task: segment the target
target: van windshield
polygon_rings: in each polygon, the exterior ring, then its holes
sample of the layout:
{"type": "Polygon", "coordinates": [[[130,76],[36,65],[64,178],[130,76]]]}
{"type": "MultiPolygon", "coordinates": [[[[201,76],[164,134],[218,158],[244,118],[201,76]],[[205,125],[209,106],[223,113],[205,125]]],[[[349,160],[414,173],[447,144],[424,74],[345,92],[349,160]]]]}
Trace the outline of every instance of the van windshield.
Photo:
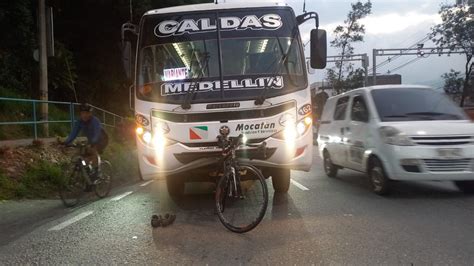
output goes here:
{"type": "Polygon", "coordinates": [[[412,121],[435,120],[464,120],[466,117],[462,110],[453,103],[450,99],[440,92],[431,89],[419,88],[394,88],[392,89],[376,89],[371,91],[372,96],[381,121],[412,121]]]}

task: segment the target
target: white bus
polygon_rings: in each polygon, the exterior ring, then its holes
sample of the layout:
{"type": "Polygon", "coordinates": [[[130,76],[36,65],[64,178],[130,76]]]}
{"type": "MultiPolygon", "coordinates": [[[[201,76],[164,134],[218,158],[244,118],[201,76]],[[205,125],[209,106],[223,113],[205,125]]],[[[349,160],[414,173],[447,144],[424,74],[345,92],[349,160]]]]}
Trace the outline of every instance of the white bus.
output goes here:
{"type": "MultiPolygon", "coordinates": [[[[310,171],[313,146],[310,92],[302,42],[298,26],[311,18],[318,24],[317,13],[311,12],[296,17],[292,8],[283,5],[253,4],[244,6],[237,4],[218,4],[200,4],[159,9],[146,12],[137,28],[128,23],[122,27],[122,36],[127,29],[137,34],[134,86],[134,107],[137,126],[137,146],[141,176],[144,180],[166,178],[170,195],[181,195],[186,181],[215,179],[215,165],[220,153],[216,138],[222,125],[230,127],[230,136],[244,135],[244,141],[255,144],[266,142],[266,153],[262,149],[241,147],[237,155],[241,160],[257,166],[267,178],[271,176],[275,192],[287,192],[290,181],[290,170],[310,171]]],[[[326,63],[326,34],[324,30],[313,29],[311,33],[311,68],[324,68],[326,63]]],[[[124,54],[128,59],[127,50],[130,46],[129,41],[125,46],[124,54]]]]}

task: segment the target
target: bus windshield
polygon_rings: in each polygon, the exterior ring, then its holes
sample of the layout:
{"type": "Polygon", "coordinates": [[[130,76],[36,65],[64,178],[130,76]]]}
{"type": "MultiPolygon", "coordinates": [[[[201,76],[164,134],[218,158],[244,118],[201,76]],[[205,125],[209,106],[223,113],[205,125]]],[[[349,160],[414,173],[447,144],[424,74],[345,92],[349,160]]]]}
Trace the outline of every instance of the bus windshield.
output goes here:
{"type": "MultiPolygon", "coordinates": [[[[137,80],[138,84],[137,96],[144,100],[172,103],[181,102],[187,91],[195,87],[196,94],[192,102],[208,102],[213,101],[255,99],[265,87],[271,87],[269,93],[270,97],[284,94],[294,90],[303,89],[306,85],[306,79],[298,30],[295,22],[291,20],[291,25],[287,25],[284,30],[256,30],[246,25],[245,29],[223,30],[218,38],[217,31],[206,31],[200,34],[184,32],[177,35],[161,37],[156,40],[144,40],[139,51],[137,80]],[[220,64],[222,64],[222,85],[220,74],[220,64]]],[[[188,26],[184,29],[197,30],[207,17],[212,25],[212,13],[199,16],[195,14],[186,20],[180,15],[179,20],[172,17],[162,18],[161,22],[154,22],[154,36],[164,22],[175,21],[187,21],[196,27],[188,26]]],[[[247,11],[228,14],[230,18],[238,18],[242,22],[247,17],[251,16],[256,19],[261,19],[265,16],[266,12],[250,16],[247,11]]],[[[281,20],[281,24],[290,24],[286,9],[282,15],[273,14],[274,18],[278,16],[281,20]]],[[[170,27],[162,29],[171,31],[170,27]]],[[[174,28],[179,31],[181,27],[174,28]]],[[[221,19],[226,17],[222,15],[221,19]]]]}

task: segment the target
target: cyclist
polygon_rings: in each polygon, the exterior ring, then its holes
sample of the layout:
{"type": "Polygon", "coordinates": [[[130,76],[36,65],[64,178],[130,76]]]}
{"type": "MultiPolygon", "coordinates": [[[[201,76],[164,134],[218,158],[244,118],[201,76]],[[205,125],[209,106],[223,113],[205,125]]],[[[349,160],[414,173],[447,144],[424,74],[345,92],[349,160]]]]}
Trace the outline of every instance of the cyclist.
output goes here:
{"type": "Polygon", "coordinates": [[[68,137],[63,144],[70,145],[78,135],[81,132],[87,136],[89,146],[86,152],[86,159],[91,163],[94,168],[94,172],[95,174],[97,169],[98,163],[98,154],[102,154],[108,143],[108,136],[103,128],[102,128],[100,120],[92,114],[93,109],[92,106],[86,103],[80,104],[80,118],[76,122],[72,131],[68,137]]]}

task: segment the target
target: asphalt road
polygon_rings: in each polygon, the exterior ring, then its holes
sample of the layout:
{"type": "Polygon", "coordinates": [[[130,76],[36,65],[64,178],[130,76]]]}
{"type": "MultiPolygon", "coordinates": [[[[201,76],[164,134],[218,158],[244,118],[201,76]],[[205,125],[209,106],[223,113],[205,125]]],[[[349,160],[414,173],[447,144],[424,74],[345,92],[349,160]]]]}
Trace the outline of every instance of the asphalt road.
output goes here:
{"type": "Polygon", "coordinates": [[[33,263],[38,264],[199,264],[222,265],[247,264],[287,264],[420,265],[433,264],[474,265],[474,197],[462,194],[449,183],[397,183],[394,192],[388,197],[382,197],[372,194],[363,175],[347,170],[341,171],[337,179],[326,178],[321,168],[321,160],[315,155],[313,168],[310,173],[292,172],[293,182],[288,195],[274,195],[269,181],[271,194],[270,203],[264,221],[254,230],[245,234],[236,234],[228,231],[221,225],[213,211],[212,188],[206,184],[191,184],[187,186],[187,196],[180,202],[175,202],[166,196],[164,181],[144,182],[116,189],[109,198],[98,200],[93,199],[74,209],[63,209],[59,201],[32,201],[0,203],[0,265],[33,263]],[[177,212],[177,220],[170,227],[153,229],[150,225],[151,214],[170,210],[177,212]]]}

